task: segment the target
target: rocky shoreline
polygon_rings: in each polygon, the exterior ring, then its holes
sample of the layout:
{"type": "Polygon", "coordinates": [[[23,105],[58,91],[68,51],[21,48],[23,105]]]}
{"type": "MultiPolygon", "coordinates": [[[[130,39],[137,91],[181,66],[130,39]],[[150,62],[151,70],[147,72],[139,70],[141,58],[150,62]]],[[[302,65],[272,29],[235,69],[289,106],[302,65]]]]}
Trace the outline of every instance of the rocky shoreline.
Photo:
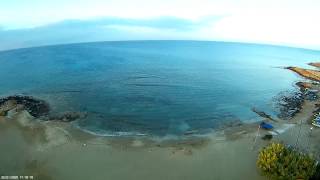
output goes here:
{"type": "MultiPolygon", "coordinates": [[[[300,81],[295,84],[299,89],[292,92],[286,92],[277,96],[275,102],[275,107],[280,110],[277,116],[277,117],[281,119],[288,120],[292,118],[298,113],[301,111],[303,104],[306,100],[311,101],[315,101],[320,98],[319,97],[319,93],[320,89],[319,85],[320,81],[320,71],[316,70],[300,68],[301,67],[297,67],[289,66],[291,67],[286,67],[283,69],[287,69],[292,71],[305,78],[308,81],[300,81]]],[[[320,68],[320,63],[316,62],[312,63],[309,63],[308,65],[320,68]]]]}
{"type": "Polygon", "coordinates": [[[15,96],[10,96],[2,98],[0,98],[0,116],[6,117],[10,117],[9,118],[18,113],[24,111],[26,112],[34,118],[38,118],[45,121],[53,121],[70,122],[83,118],[84,118],[88,115],[86,113],[78,112],[66,112],[59,114],[51,114],[50,111],[50,107],[48,103],[43,100],[38,99],[34,97],[30,96],[14,95],[15,96]]]}
{"type": "MultiPolygon", "coordinates": [[[[303,104],[305,100],[312,101],[316,101],[319,97],[318,93],[320,89],[318,85],[320,78],[320,71],[314,70],[305,69],[296,67],[287,67],[286,69],[293,71],[312,82],[302,81],[295,83],[300,90],[280,95],[276,100],[276,106],[279,110],[276,119],[260,110],[253,108],[251,110],[264,119],[269,120],[276,122],[278,121],[277,118],[281,119],[285,120],[289,120],[302,110],[303,104]]],[[[70,122],[86,118],[88,113],[84,112],[66,112],[55,114],[50,113],[50,107],[48,103],[44,101],[30,96],[15,95],[6,97],[0,99],[0,116],[5,117],[9,117],[18,112],[25,111],[30,114],[33,118],[37,118],[44,121],[65,122],[70,122]]],[[[219,126],[218,130],[240,126],[243,124],[240,120],[227,122],[219,126]]],[[[191,131],[190,133],[189,131],[184,134],[186,136],[195,135],[198,133],[191,131]]],[[[320,63],[308,63],[311,65],[316,67],[320,67],[320,63]]]]}
{"type": "Polygon", "coordinates": [[[29,96],[24,96],[17,95],[13,96],[10,96],[3,98],[0,99],[0,115],[5,116],[6,116],[13,113],[18,111],[25,110],[28,112],[34,117],[38,118],[42,116],[48,115],[50,108],[48,104],[45,101],[37,99],[33,97],[29,96]]]}
{"type": "Polygon", "coordinates": [[[307,69],[296,67],[286,67],[286,69],[288,69],[298,74],[307,79],[312,80],[318,82],[320,82],[320,72],[317,70],[307,69]]]}

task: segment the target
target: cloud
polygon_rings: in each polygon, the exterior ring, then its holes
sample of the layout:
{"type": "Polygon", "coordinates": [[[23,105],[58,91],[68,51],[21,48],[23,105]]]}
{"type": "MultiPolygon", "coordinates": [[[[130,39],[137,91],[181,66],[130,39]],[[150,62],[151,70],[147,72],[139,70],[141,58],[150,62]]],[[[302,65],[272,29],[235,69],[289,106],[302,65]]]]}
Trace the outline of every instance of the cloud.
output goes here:
{"type": "Polygon", "coordinates": [[[139,19],[146,17],[152,19],[158,17],[177,17],[185,19],[190,19],[194,20],[205,16],[227,14],[226,7],[230,8],[229,5],[218,0],[138,0],[69,0],[31,0],[27,1],[15,0],[6,1],[2,0],[0,3],[0,23],[8,29],[16,29],[30,27],[34,27],[47,24],[51,24],[55,22],[60,22],[69,19],[84,19],[102,17],[115,17],[139,19]]]}
{"type": "Polygon", "coordinates": [[[101,41],[141,40],[204,40],[227,41],[262,43],[292,46],[316,49],[320,49],[320,36],[318,35],[320,31],[320,25],[316,23],[319,17],[318,13],[306,13],[302,14],[275,12],[271,15],[267,12],[262,11],[260,12],[249,12],[231,15],[221,15],[211,16],[195,19],[187,19],[167,16],[152,18],[131,18],[109,17],[94,18],[83,20],[66,20],[38,27],[10,30],[0,29],[0,50],[4,50],[27,47],[60,44],[101,41]]]}
{"type": "Polygon", "coordinates": [[[231,16],[227,17],[216,23],[213,29],[208,30],[214,35],[223,39],[230,39],[236,41],[248,41],[262,43],[277,44],[294,46],[312,48],[320,48],[320,36],[318,35],[320,31],[320,24],[316,23],[320,17],[318,14],[310,13],[306,13],[302,14],[296,13],[284,14],[280,12],[279,13],[273,12],[273,14],[266,13],[260,12],[259,14],[255,13],[249,13],[238,15],[231,16]]]}
{"type": "MultiPolygon", "coordinates": [[[[116,25],[137,26],[142,26],[154,28],[168,29],[183,30],[190,30],[199,26],[205,25],[208,22],[203,19],[203,20],[192,21],[192,20],[185,19],[173,17],[162,17],[146,19],[132,19],[128,18],[110,17],[106,17],[104,18],[100,18],[85,20],[67,20],[63,21],[53,24],[46,26],[49,27],[57,26],[62,27],[73,27],[94,26],[116,25]]],[[[216,17],[217,20],[220,17],[216,17]]],[[[212,17],[211,20],[213,19],[212,17]]]]}
{"type": "Polygon", "coordinates": [[[261,0],[257,1],[249,0],[149,0],[56,0],[32,0],[28,1],[14,0],[6,1],[2,0],[0,4],[0,49],[4,49],[66,43],[94,41],[119,40],[173,39],[233,41],[276,44],[320,49],[320,26],[318,22],[320,18],[320,1],[314,0],[261,0]]]}
{"type": "Polygon", "coordinates": [[[129,40],[168,39],[190,39],[194,38],[194,32],[200,29],[220,20],[223,16],[217,16],[215,17],[209,17],[197,20],[190,20],[173,17],[161,17],[149,19],[135,19],[111,17],[91,19],[87,20],[67,20],[39,27],[11,30],[0,30],[0,50],[37,46],[57,44],[74,43],[79,42],[102,41],[129,40]]]}

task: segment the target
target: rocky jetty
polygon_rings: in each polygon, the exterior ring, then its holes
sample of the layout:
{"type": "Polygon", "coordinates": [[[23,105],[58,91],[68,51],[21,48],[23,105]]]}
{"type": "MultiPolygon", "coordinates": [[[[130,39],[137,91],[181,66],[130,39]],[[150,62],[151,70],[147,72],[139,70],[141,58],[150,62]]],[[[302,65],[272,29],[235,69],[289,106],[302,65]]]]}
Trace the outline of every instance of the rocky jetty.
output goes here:
{"type": "Polygon", "coordinates": [[[313,66],[319,68],[320,68],[320,62],[314,62],[312,63],[308,63],[308,65],[313,66]]]}
{"type": "MultiPolygon", "coordinates": [[[[314,101],[318,99],[319,97],[319,87],[318,87],[320,80],[320,71],[311,69],[307,69],[296,67],[289,67],[285,68],[288,69],[311,81],[312,82],[299,82],[295,84],[300,88],[300,92],[294,92],[286,95],[280,96],[277,106],[279,107],[280,111],[279,115],[277,116],[280,118],[287,119],[292,117],[301,110],[304,100],[314,101]]],[[[318,62],[314,62],[316,63],[311,63],[307,64],[315,67],[320,68],[320,63],[318,62]]]]}
{"type": "Polygon", "coordinates": [[[296,73],[305,78],[315,81],[320,82],[320,71],[307,69],[296,67],[288,67],[285,69],[288,69],[296,73]]]}
{"type": "Polygon", "coordinates": [[[270,116],[272,115],[268,115],[268,114],[253,107],[252,109],[251,107],[251,110],[261,117],[262,117],[269,120],[275,121],[277,121],[270,116]]]}

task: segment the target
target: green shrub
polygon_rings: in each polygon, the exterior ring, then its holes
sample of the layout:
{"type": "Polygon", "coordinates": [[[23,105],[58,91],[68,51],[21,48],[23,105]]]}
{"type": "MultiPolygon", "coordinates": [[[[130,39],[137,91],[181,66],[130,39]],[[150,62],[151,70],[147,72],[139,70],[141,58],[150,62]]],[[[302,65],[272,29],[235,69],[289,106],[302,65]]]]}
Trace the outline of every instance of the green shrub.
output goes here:
{"type": "Polygon", "coordinates": [[[272,143],[268,146],[262,149],[259,154],[257,162],[257,167],[261,170],[263,174],[272,179],[280,179],[291,180],[302,179],[306,180],[311,178],[314,174],[316,170],[316,166],[317,164],[315,160],[309,156],[298,152],[298,151],[289,148],[281,144],[272,143]]]}

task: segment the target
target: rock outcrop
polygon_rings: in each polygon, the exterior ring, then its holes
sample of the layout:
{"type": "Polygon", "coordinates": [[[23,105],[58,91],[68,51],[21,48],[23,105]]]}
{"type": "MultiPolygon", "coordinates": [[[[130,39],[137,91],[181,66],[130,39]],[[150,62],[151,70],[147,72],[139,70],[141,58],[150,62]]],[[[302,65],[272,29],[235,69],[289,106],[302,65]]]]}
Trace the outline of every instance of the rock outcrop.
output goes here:
{"type": "Polygon", "coordinates": [[[314,63],[310,63],[307,65],[313,66],[319,68],[320,68],[320,62],[312,62],[314,63]]]}
{"type": "Polygon", "coordinates": [[[278,102],[274,105],[279,108],[279,113],[277,116],[281,119],[290,119],[296,115],[301,110],[305,97],[303,93],[301,92],[293,92],[291,93],[279,96],[277,100],[275,101],[278,102]]]}
{"type": "Polygon", "coordinates": [[[309,82],[297,82],[296,84],[300,89],[302,91],[306,91],[304,90],[311,89],[313,86],[313,84],[309,82]]]}
{"type": "Polygon", "coordinates": [[[43,116],[48,115],[50,108],[48,104],[44,101],[42,100],[36,99],[30,96],[24,96],[16,95],[14,96],[10,96],[3,98],[0,99],[0,115],[5,116],[12,110],[23,110],[21,109],[28,111],[32,116],[37,118],[43,116]]]}
{"type": "Polygon", "coordinates": [[[320,82],[320,71],[307,69],[296,67],[288,67],[285,69],[288,69],[294,72],[295,72],[301,76],[308,79],[315,81],[320,82]]]}
{"type": "Polygon", "coordinates": [[[50,110],[49,104],[42,100],[40,100],[30,96],[21,96],[18,95],[14,96],[10,96],[3,98],[0,99],[0,116],[4,116],[8,118],[10,118],[17,114],[17,113],[25,111],[33,117],[36,118],[41,118],[42,120],[49,121],[54,121],[69,122],[74,121],[78,119],[84,118],[88,115],[86,113],[78,112],[66,112],[61,114],[55,115],[49,114],[50,110]]]}

